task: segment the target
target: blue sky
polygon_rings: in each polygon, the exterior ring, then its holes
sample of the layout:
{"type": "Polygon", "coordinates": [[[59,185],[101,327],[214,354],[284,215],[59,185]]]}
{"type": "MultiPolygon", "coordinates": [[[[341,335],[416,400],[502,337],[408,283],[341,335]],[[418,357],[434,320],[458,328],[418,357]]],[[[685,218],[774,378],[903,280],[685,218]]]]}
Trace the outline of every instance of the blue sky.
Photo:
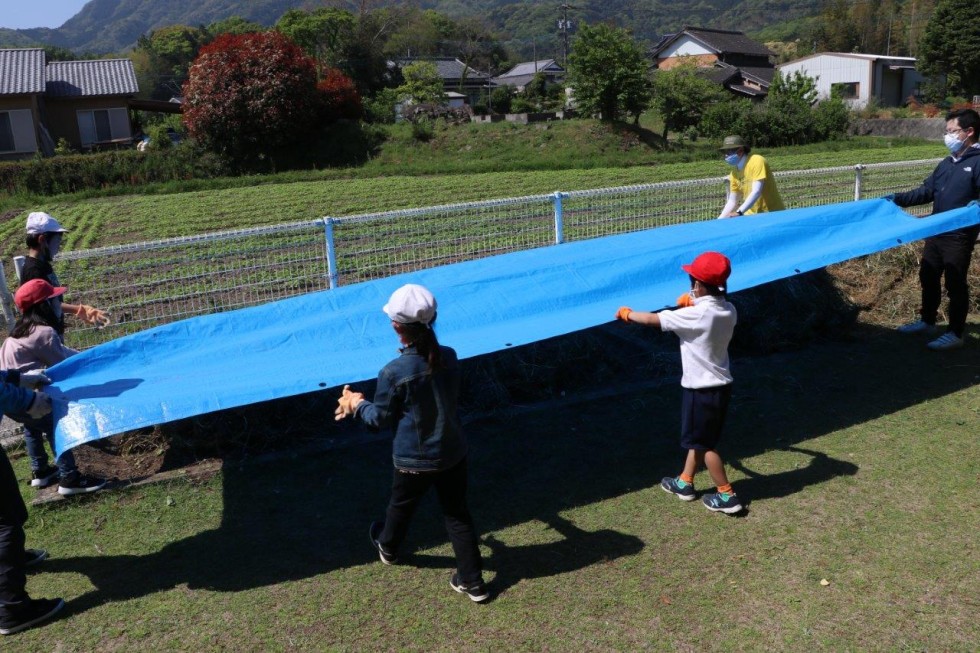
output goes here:
{"type": "Polygon", "coordinates": [[[88,0],[3,0],[3,7],[0,11],[0,27],[21,29],[35,27],[59,27],[81,10],[88,0]]]}

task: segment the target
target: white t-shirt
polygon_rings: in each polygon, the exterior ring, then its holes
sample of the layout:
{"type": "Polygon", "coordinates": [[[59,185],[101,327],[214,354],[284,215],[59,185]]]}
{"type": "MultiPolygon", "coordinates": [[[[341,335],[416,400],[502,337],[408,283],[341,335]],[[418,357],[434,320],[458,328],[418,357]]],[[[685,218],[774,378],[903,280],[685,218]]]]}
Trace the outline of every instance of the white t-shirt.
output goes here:
{"type": "Polygon", "coordinates": [[[666,310],[658,312],[662,330],[676,333],[680,340],[682,371],[681,385],[685,388],[692,389],[715,387],[732,383],[728,348],[737,320],[736,308],[721,296],[703,296],[695,299],[693,306],[672,310],[666,310]]]}

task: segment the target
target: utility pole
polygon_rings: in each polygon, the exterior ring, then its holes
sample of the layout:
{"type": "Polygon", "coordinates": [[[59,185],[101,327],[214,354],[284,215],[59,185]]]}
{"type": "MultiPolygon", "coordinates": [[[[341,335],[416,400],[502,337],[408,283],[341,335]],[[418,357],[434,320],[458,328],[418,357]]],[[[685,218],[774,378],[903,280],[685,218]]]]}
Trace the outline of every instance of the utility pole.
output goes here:
{"type": "Polygon", "coordinates": [[[569,31],[572,26],[568,19],[568,10],[576,8],[566,3],[562,3],[559,7],[562,13],[562,17],[557,23],[562,35],[563,53],[563,66],[567,71],[567,60],[569,48],[569,31]]]}

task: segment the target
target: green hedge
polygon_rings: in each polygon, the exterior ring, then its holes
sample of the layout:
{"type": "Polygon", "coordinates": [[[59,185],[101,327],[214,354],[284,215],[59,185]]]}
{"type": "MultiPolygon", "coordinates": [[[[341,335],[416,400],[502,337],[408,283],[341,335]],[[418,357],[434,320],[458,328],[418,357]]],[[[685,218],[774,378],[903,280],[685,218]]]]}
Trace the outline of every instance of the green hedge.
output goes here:
{"type": "Polygon", "coordinates": [[[164,151],[146,151],[124,150],[87,154],[65,155],[14,162],[0,162],[0,190],[12,195],[22,193],[41,195],[52,195],[121,185],[138,186],[148,183],[219,177],[227,173],[226,167],[217,156],[202,152],[190,142],[164,151]]]}

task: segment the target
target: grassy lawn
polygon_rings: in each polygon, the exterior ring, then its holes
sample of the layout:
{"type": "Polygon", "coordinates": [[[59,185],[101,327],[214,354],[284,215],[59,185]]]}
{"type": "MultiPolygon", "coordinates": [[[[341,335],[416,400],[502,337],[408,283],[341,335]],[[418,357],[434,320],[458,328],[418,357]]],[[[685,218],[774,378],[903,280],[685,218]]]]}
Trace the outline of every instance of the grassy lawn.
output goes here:
{"type": "MultiPolygon", "coordinates": [[[[845,339],[767,356],[735,357],[736,392],[722,451],[746,510],[741,517],[727,517],[666,495],[656,484],[679,470],[677,359],[671,358],[665,378],[637,378],[547,403],[470,416],[472,508],[480,528],[494,601],[476,606],[448,588],[452,557],[433,501],[416,518],[399,566],[386,567],[376,560],[364,534],[385,506],[390,473],[390,445],[328,418],[329,396],[324,396],[323,437],[341,443],[339,448],[264,461],[225,461],[221,473],[205,481],[174,481],[31,508],[27,545],[47,547],[53,555],[28,580],[32,595],[68,598],[65,616],[45,627],[3,640],[4,651],[267,650],[663,650],[686,651],[812,650],[975,650],[980,637],[976,535],[979,518],[975,448],[980,405],[980,338],[974,322],[966,349],[940,356],[888,330],[865,325],[845,339]]],[[[635,351],[635,367],[649,365],[649,352],[635,351]]],[[[26,475],[26,459],[14,461],[19,474],[26,475]]],[[[697,479],[698,490],[708,490],[703,472],[697,479]]]]}

